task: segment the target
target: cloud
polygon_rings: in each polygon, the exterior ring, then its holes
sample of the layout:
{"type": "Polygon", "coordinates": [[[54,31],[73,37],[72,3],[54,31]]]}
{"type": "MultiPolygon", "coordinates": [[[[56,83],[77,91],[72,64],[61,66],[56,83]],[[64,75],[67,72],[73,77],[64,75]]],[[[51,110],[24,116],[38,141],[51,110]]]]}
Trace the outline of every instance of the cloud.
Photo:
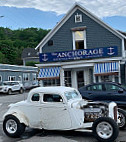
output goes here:
{"type": "Polygon", "coordinates": [[[0,6],[18,7],[19,8],[34,8],[43,11],[51,11],[57,13],[58,15],[63,14],[65,14],[73,5],[76,2],[80,3],[81,5],[93,13],[97,16],[101,18],[105,17],[116,16],[126,16],[126,4],[125,0],[82,0],[84,1],[80,0],[1,0],[0,2],[0,6]]]}

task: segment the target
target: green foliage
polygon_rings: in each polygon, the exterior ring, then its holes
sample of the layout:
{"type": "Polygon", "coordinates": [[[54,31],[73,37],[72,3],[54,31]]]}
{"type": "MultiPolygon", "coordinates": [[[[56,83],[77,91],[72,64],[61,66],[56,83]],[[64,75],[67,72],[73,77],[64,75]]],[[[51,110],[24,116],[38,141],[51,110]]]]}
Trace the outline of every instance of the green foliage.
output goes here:
{"type": "Polygon", "coordinates": [[[12,30],[8,28],[6,28],[0,27],[0,63],[14,64],[18,65],[22,65],[22,62],[21,55],[24,48],[35,48],[38,44],[45,36],[49,31],[49,30],[40,29],[36,28],[30,28],[24,29],[12,30]]]}
{"type": "Polygon", "coordinates": [[[26,66],[35,66],[35,64],[39,64],[39,62],[31,61],[27,62],[26,61],[26,66]]]}
{"type": "Polygon", "coordinates": [[[4,63],[5,59],[5,55],[1,52],[0,53],[0,63],[4,63]]]}

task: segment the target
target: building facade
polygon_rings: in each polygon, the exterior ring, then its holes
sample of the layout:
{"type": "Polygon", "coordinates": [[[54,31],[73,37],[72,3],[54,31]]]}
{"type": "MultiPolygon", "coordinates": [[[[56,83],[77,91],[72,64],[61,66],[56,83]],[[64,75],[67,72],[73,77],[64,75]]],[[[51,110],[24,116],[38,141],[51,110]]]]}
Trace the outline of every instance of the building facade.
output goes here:
{"type": "Polygon", "coordinates": [[[25,87],[30,86],[31,86],[37,83],[38,68],[36,67],[21,66],[13,65],[4,64],[0,64],[0,84],[4,81],[21,81],[25,87]]]}
{"type": "Polygon", "coordinates": [[[113,29],[106,24],[94,15],[78,4],[75,4],[68,12],[63,18],[47,35],[38,45],[35,49],[39,51],[40,64],[36,64],[39,68],[39,73],[38,78],[40,81],[42,86],[58,85],[69,86],[76,88],[80,87],[93,82],[112,81],[114,82],[125,83],[125,48],[124,41],[126,37],[117,31],[113,29]]]}

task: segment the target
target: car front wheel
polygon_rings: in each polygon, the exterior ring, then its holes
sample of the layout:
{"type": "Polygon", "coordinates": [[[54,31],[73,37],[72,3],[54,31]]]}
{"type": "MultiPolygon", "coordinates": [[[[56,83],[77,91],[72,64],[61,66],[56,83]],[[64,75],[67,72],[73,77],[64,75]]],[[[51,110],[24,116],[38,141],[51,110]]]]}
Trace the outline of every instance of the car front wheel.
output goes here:
{"type": "Polygon", "coordinates": [[[126,112],[124,110],[120,109],[118,109],[118,114],[119,112],[118,118],[120,122],[119,124],[119,128],[122,130],[126,128],[126,112]]]}
{"type": "Polygon", "coordinates": [[[25,125],[20,123],[18,119],[14,116],[12,115],[10,115],[6,117],[3,122],[3,129],[6,135],[10,137],[17,138],[15,137],[19,137],[24,133],[25,129],[25,125]]]}
{"type": "Polygon", "coordinates": [[[12,90],[10,88],[8,91],[8,95],[11,95],[12,94],[12,90]]]}
{"type": "Polygon", "coordinates": [[[113,141],[117,138],[119,131],[117,123],[112,119],[108,117],[101,117],[99,118],[94,121],[92,129],[93,129],[93,133],[96,138],[98,141],[107,142],[111,142],[113,141]]]}

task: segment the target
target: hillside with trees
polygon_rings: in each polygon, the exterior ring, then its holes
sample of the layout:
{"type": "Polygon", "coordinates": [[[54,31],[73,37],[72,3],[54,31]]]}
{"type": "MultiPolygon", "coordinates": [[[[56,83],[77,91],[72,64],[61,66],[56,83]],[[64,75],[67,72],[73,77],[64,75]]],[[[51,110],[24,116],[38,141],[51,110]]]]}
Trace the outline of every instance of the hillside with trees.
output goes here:
{"type": "Polygon", "coordinates": [[[46,35],[49,31],[49,30],[40,29],[36,28],[30,28],[24,29],[12,30],[8,28],[6,28],[0,27],[0,63],[6,64],[10,64],[21,65],[23,64],[21,59],[21,55],[24,48],[35,48],[38,44],[46,35]]]}

